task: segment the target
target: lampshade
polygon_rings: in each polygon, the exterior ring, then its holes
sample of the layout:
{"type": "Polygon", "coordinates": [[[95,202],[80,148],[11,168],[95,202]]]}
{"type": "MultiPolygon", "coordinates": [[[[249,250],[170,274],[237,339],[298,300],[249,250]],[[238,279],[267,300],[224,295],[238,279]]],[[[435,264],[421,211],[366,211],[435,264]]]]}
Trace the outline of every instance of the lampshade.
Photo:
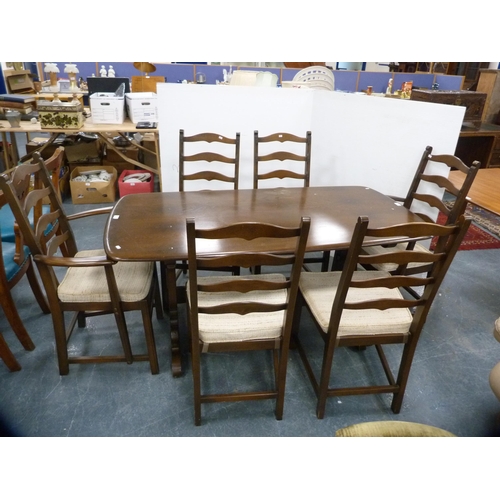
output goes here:
{"type": "Polygon", "coordinates": [[[57,64],[53,63],[45,63],[44,72],[49,73],[58,73],[60,72],[57,66],[57,64]]]}
{"type": "Polygon", "coordinates": [[[76,64],[71,63],[67,63],[65,66],[64,72],[67,73],[79,73],[79,71],[76,65],[76,64]]]}
{"type": "Polygon", "coordinates": [[[151,73],[156,71],[156,66],[150,63],[146,62],[134,62],[134,67],[140,71],[147,74],[151,73]]]}

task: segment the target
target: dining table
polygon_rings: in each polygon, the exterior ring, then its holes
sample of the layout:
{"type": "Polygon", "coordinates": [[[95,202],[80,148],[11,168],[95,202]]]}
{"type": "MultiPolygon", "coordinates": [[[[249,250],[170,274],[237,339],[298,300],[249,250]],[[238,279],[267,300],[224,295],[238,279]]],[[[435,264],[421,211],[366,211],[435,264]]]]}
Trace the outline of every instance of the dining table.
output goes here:
{"type": "MultiPolygon", "coordinates": [[[[153,261],[161,263],[162,306],[169,315],[172,359],[172,374],[176,377],[182,374],[179,328],[179,292],[177,282],[176,263],[187,259],[186,218],[194,218],[197,227],[204,228],[217,227],[242,222],[259,222],[285,226],[297,226],[302,216],[311,217],[311,223],[306,252],[348,250],[358,216],[368,216],[370,226],[379,227],[403,223],[423,221],[419,217],[388,196],[368,187],[360,186],[321,186],[316,187],[192,191],[140,193],[130,194],[120,198],[111,211],[104,232],[104,248],[109,258],[118,261],[153,261]]],[[[199,254],[218,254],[241,250],[236,241],[228,240],[222,248],[219,242],[208,241],[197,248],[199,254]]],[[[289,239],[277,246],[263,240],[262,250],[285,253],[294,250],[289,239]]],[[[372,244],[396,243],[396,240],[378,240],[372,244]]]]}

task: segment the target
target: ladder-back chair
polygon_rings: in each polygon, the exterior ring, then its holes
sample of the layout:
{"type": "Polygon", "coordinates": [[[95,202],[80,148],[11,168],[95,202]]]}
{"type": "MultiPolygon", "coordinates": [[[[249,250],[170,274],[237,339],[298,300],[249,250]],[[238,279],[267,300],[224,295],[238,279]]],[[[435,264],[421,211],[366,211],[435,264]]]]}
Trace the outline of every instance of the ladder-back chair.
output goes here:
{"type": "MultiPolygon", "coordinates": [[[[111,207],[100,208],[67,216],[52,183],[44,162],[38,153],[34,153],[35,164],[23,164],[16,167],[15,178],[20,182],[15,182],[8,171],[0,175],[0,188],[8,201],[18,224],[20,232],[35,261],[45,289],[52,316],[60,375],[67,375],[70,363],[93,363],[123,361],[130,363],[141,360],[149,361],[152,374],[159,370],[151,318],[153,306],[156,306],[157,316],[162,317],[156,268],[154,262],[141,262],[135,263],[110,261],[102,249],[78,251],[77,245],[70,221],[89,216],[110,213],[111,207]],[[71,355],[68,342],[77,322],[79,327],[85,327],[87,317],[102,314],[114,314],[123,351],[121,355],[88,355],[84,352],[71,355]],[[140,311],[143,321],[147,351],[146,355],[136,355],[132,353],[125,316],[125,312],[135,310],[140,311]],[[32,208],[45,197],[49,197],[51,211],[42,215],[33,227],[29,217],[32,208]],[[35,176],[34,187],[21,203],[18,189],[33,176],[35,176]],[[73,313],[72,319],[66,323],[65,315],[68,311],[73,313]],[[65,269],[63,276],[57,271],[59,267],[65,269]]],[[[72,347],[71,351],[79,351],[72,347]]]]}
{"type": "MultiPolygon", "coordinates": [[[[460,244],[470,224],[470,220],[462,215],[457,224],[446,226],[425,222],[410,223],[380,228],[370,228],[368,218],[361,216],[356,224],[343,271],[308,273],[302,273],[297,314],[294,325],[294,339],[317,398],[317,418],[324,418],[327,398],[335,396],[393,393],[392,410],[395,414],[400,411],[415,351],[433,301],[460,244]],[[367,379],[365,386],[358,382],[340,388],[336,378],[348,374],[332,370],[334,355],[339,346],[375,346],[388,383],[382,384],[367,379]],[[363,244],[371,243],[374,238],[381,238],[381,242],[388,239],[431,238],[436,236],[440,239],[432,253],[406,248],[402,250],[367,256],[362,250],[363,244]],[[311,316],[323,341],[323,348],[318,352],[309,347],[309,354],[302,341],[309,331],[300,332],[300,319],[301,305],[305,305],[311,316]],[[397,269],[403,269],[409,262],[431,262],[431,269],[426,276],[408,276],[403,272],[390,273],[385,271],[357,270],[366,265],[394,263],[397,269]],[[383,348],[384,344],[403,344],[397,376],[394,376],[383,348]],[[416,298],[404,292],[405,287],[421,286],[424,290],[420,297],[416,298]],[[321,366],[319,375],[314,367],[321,366]]],[[[352,374],[352,379],[356,381],[362,377],[359,367],[352,374]]],[[[368,348],[359,353],[369,364],[368,348]]],[[[369,370],[371,374],[374,370],[370,363],[369,370]]]]}
{"type": "Polygon", "coordinates": [[[201,229],[196,227],[194,219],[187,219],[187,231],[189,274],[186,289],[194,387],[195,425],[201,425],[201,403],[276,399],[276,419],[281,420],[283,412],[285,384],[290,336],[299,281],[311,219],[303,217],[299,226],[290,228],[260,223],[242,223],[214,229],[201,229]],[[273,351],[274,371],[274,389],[241,392],[221,393],[213,388],[202,392],[201,365],[201,353],[267,350],[273,351]],[[287,277],[278,271],[270,274],[232,276],[198,275],[199,269],[216,269],[235,266],[249,268],[256,265],[271,265],[285,270],[287,277]],[[277,252],[284,239],[295,241],[295,250],[282,255],[277,252]],[[229,241],[236,247],[224,254],[209,255],[205,248],[225,248],[229,241]]]}

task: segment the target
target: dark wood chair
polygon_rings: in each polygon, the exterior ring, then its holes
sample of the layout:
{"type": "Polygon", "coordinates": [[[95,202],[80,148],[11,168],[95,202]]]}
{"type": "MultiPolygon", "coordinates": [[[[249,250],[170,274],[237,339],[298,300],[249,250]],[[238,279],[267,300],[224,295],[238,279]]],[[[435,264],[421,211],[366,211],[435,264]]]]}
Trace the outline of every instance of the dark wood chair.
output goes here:
{"type": "MultiPolygon", "coordinates": [[[[49,314],[50,310],[45,296],[41,288],[35,271],[31,253],[29,248],[23,244],[23,239],[19,236],[15,216],[4,195],[0,193],[0,232],[1,236],[0,249],[0,304],[9,323],[17,337],[25,349],[30,351],[35,349],[35,345],[25,327],[12,296],[11,291],[22,279],[26,275],[36,300],[44,314],[49,314]]],[[[53,183],[57,184],[59,180],[58,174],[64,158],[64,148],[59,147],[47,162],[53,183]]],[[[20,203],[23,204],[31,188],[30,179],[26,177],[21,180],[16,174],[15,167],[11,172],[11,181],[16,184],[16,191],[20,203]]],[[[2,337],[0,349],[4,354],[2,356],[10,370],[22,369],[2,337]]],[[[29,217],[30,223],[35,226],[43,213],[48,211],[49,207],[40,201],[34,205],[29,217]]]]}
{"type": "Polygon", "coordinates": [[[49,303],[52,316],[60,375],[69,373],[69,363],[91,363],[125,361],[130,364],[134,361],[145,360],[149,361],[152,373],[158,373],[159,369],[151,318],[153,305],[156,305],[157,316],[161,319],[162,313],[156,269],[154,262],[118,263],[109,260],[102,249],[78,251],[70,221],[89,216],[110,213],[111,207],[101,208],[67,216],[52,183],[44,162],[38,153],[33,154],[36,163],[18,165],[13,172],[6,172],[0,175],[0,187],[12,210],[24,242],[28,246],[39,271],[49,303]],[[68,342],[77,322],[79,327],[85,327],[87,316],[95,316],[101,314],[114,314],[124,354],[120,355],[69,355],[68,342]],[[144,326],[147,354],[135,356],[132,352],[125,319],[125,311],[140,310],[144,326]],[[33,207],[45,197],[49,198],[51,211],[42,215],[33,227],[29,215],[33,207]],[[35,177],[34,186],[22,202],[20,193],[31,177],[35,177]],[[66,325],[65,312],[74,312],[72,318],[66,325]],[[64,276],[57,272],[58,268],[65,268],[64,276]]]}
{"type": "Polygon", "coordinates": [[[254,158],[253,189],[259,189],[259,181],[278,178],[281,179],[288,178],[300,180],[300,186],[308,187],[310,182],[311,148],[311,131],[307,131],[305,137],[301,137],[288,133],[276,133],[265,136],[259,136],[259,132],[255,129],[254,134],[254,158]],[[283,146],[292,148],[294,144],[304,144],[304,152],[298,152],[288,151],[282,150],[283,146]],[[278,151],[274,145],[266,146],[260,146],[263,144],[276,143],[280,143],[278,151]],[[287,166],[287,168],[276,168],[277,162],[287,166]]]}
{"type": "MultiPolygon", "coordinates": [[[[203,133],[190,136],[186,136],[182,128],[179,132],[179,192],[184,191],[186,182],[203,180],[208,181],[217,181],[232,184],[233,189],[238,189],[239,181],[240,134],[236,133],[234,140],[215,133],[203,133]],[[192,143],[196,151],[191,154],[186,154],[186,143],[192,143]],[[210,170],[206,170],[206,163],[216,163],[210,170]],[[199,152],[200,144],[203,144],[203,149],[210,149],[199,152]],[[212,148],[208,148],[208,143],[218,145],[212,148]],[[221,154],[222,149],[226,154],[221,154]]],[[[182,274],[187,274],[187,261],[176,263],[176,269],[178,269],[177,278],[182,274]]],[[[161,263],[161,274],[162,286],[166,286],[165,267],[161,263]]],[[[227,269],[226,271],[235,274],[239,274],[239,269],[227,269]]]]}
{"type": "Polygon", "coordinates": [[[282,420],[289,344],[299,280],[311,219],[304,217],[298,227],[288,228],[258,223],[242,223],[214,229],[196,229],[194,219],[187,219],[189,278],[186,286],[188,321],[190,335],[194,392],[195,425],[201,425],[201,403],[276,399],[276,419],[282,420]],[[273,389],[247,392],[234,392],[222,394],[202,394],[201,383],[201,354],[213,352],[246,351],[251,350],[272,350],[276,385],[273,389]],[[238,276],[219,276],[214,273],[208,276],[198,276],[199,269],[217,269],[234,266],[249,268],[256,265],[286,266],[287,276],[279,273],[238,276]],[[237,247],[224,255],[209,255],[202,250],[212,243],[223,244],[229,240],[237,247]],[[279,242],[285,238],[296,238],[295,251],[291,254],[267,253],[279,250],[279,242]],[[262,244],[263,237],[267,243],[265,248],[262,244]]]}
{"type": "Polygon", "coordinates": [[[10,349],[8,345],[3,336],[2,332],[0,332],[0,357],[10,371],[17,371],[21,370],[21,366],[10,349]]]}
{"type": "MultiPolygon", "coordinates": [[[[428,146],[425,150],[407,194],[404,199],[393,197],[395,201],[399,201],[402,205],[415,213],[428,222],[434,222],[433,218],[424,210],[435,209],[443,216],[445,225],[454,224],[465,211],[468,203],[468,193],[478,171],[480,167],[480,162],[476,161],[468,168],[458,157],[451,155],[432,155],[432,147],[428,146]],[[455,185],[445,176],[428,173],[427,168],[434,163],[444,164],[451,168],[457,169],[466,174],[462,184],[455,185]],[[430,183],[443,189],[443,199],[431,194],[427,194],[424,190],[430,183]]],[[[398,251],[408,246],[415,247],[420,251],[425,252],[429,250],[426,245],[414,241],[407,243],[401,243],[395,246],[371,246],[364,249],[367,254],[373,255],[389,251],[398,251]]],[[[406,267],[406,274],[417,274],[428,271],[429,264],[413,262],[406,267]]],[[[392,272],[396,272],[396,265],[387,263],[383,265],[379,264],[375,265],[376,269],[392,272]]],[[[413,289],[407,289],[418,297],[418,292],[413,289]]]]}
{"type": "MultiPolygon", "coordinates": [[[[6,318],[16,336],[26,350],[31,351],[35,349],[35,345],[26,329],[17,309],[16,304],[12,296],[11,290],[21,281],[24,276],[27,276],[34,295],[43,313],[49,313],[50,311],[44,295],[40,287],[35,271],[31,254],[26,246],[21,248],[21,252],[16,254],[16,243],[8,241],[0,242],[0,304],[6,318]]],[[[0,342],[4,346],[0,348],[3,353],[2,357],[11,371],[20,369],[20,365],[14,361],[14,356],[8,348],[3,336],[0,342]]],[[[0,199],[6,200],[1,194],[0,199]]]]}
{"type": "MultiPolygon", "coordinates": [[[[259,136],[259,132],[255,129],[254,134],[253,177],[253,189],[265,187],[266,180],[275,179],[296,179],[299,187],[309,187],[310,183],[311,155],[312,135],[311,131],[307,131],[304,138],[290,133],[276,133],[264,136],[259,136]]],[[[305,269],[309,270],[307,264],[320,263],[322,271],[327,271],[330,257],[330,251],[324,251],[322,257],[311,257],[306,255],[304,259],[305,269]]],[[[257,268],[256,272],[260,272],[257,268]]]]}
{"type": "MultiPolygon", "coordinates": [[[[404,224],[382,228],[370,228],[367,217],[360,217],[356,224],[343,271],[322,273],[302,273],[293,337],[317,398],[316,414],[319,419],[324,417],[327,397],[352,395],[393,393],[392,410],[395,414],[400,411],[415,351],[430,308],[458,248],[470,224],[470,220],[462,215],[457,224],[446,226],[426,222],[404,224]],[[332,367],[336,348],[346,346],[375,346],[388,384],[371,384],[372,379],[363,387],[359,382],[347,387],[338,387],[332,367]],[[435,251],[431,253],[412,249],[367,256],[362,250],[362,245],[379,238],[381,243],[389,238],[429,238],[439,236],[435,251]],[[311,315],[324,342],[321,354],[313,357],[314,352],[309,345],[308,353],[300,338],[311,332],[299,332],[300,313],[303,305],[311,315]],[[392,263],[399,269],[411,262],[431,262],[432,266],[428,274],[423,276],[408,276],[403,273],[391,273],[383,271],[359,270],[359,266],[392,263]],[[384,344],[403,344],[398,373],[394,376],[383,349],[384,344]],[[424,290],[421,297],[417,299],[404,292],[404,287],[422,286],[424,290]],[[319,376],[316,369],[321,364],[319,376]]],[[[358,370],[352,377],[356,380],[361,377],[358,370]]],[[[370,364],[369,371],[376,372],[375,367],[370,364]]],[[[368,358],[366,349],[361,355],[368,358]]]]}
{"type": "Polygon", "coordinates": [[[199,180],[212,181],[218,181],[232,184],[234,189],[238,189],[239,175],[240,145],[240,134],[237,132],[235,138],[230,138],[214,133],[203,133],[190,136],[186,136],[182,128],[179,132],[179,192],[184,191],[186,181],[195,181],[199,180]],[[186,154],[186,143],[194,144],[192,154],[186,154]],[[214,163],[218,166],[207,169],[206,164],[214,163]],[[212,145],[214,143],[218,146],[208,148],[208,144],[212,145]],[[201,144],[203,144],[202,151],[200,151],[201,144]],[[226,154],[221,154],[222,150],[226,154]]]}

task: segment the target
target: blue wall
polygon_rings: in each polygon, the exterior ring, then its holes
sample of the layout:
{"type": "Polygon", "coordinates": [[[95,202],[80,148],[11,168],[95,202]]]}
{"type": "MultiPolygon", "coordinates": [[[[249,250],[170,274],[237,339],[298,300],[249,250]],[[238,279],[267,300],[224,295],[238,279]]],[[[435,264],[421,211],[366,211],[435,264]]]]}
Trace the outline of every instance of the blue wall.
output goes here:
{"type": "MultiPolygon", "coordinates": [[[[393,90],[400,89],[403,82],[408,81],[413,81],[413,86],[421,88],[430,88],[434,82],[439,83],[440,90],[460,90],[463,80],[462,76],[421,73],[375,72],[340,70],[334,70],[335,84],[335,90],[346,92],[358,92],[366,90],[366,86],[372,86],[375,93],[385,92],[390,78],[393,78],[393,90]]],[[[151,76],[164,76],[169,83],[178,83],[184,80],[191,81],[196,81],[196,73],[205,73],[207,84],[215,84],[217,80],[223,82],[223,69],[229,70],[230,66],[208,65],[201,63],[155,63],[156,71],[151,76]]],[[[117,77],[126,77],[139,76],[143,74],[135,69],[132,62],[119,62],[105,61],[103,62],[76,62],[79,72],[78,77],[86,78],[92,75],[99,76],[99,69],[103,64],[107,70],[112,65],[117,77]]],[[[279,85],[283,81],[290,81],[299,70],[288,68],[248,67],[233,67],[232,70],[239,69],[247,71],[269,71],[277,75],[279,85]]],[[[64,72],[65,62],[57,62],[60,71],[59,78],[67,78],[64,72]]],[[[48,79],[48,75],[42,75],[42,79],[48,79]]],[[[41,63],[43,69],[45,63],[41,63]]]]}

